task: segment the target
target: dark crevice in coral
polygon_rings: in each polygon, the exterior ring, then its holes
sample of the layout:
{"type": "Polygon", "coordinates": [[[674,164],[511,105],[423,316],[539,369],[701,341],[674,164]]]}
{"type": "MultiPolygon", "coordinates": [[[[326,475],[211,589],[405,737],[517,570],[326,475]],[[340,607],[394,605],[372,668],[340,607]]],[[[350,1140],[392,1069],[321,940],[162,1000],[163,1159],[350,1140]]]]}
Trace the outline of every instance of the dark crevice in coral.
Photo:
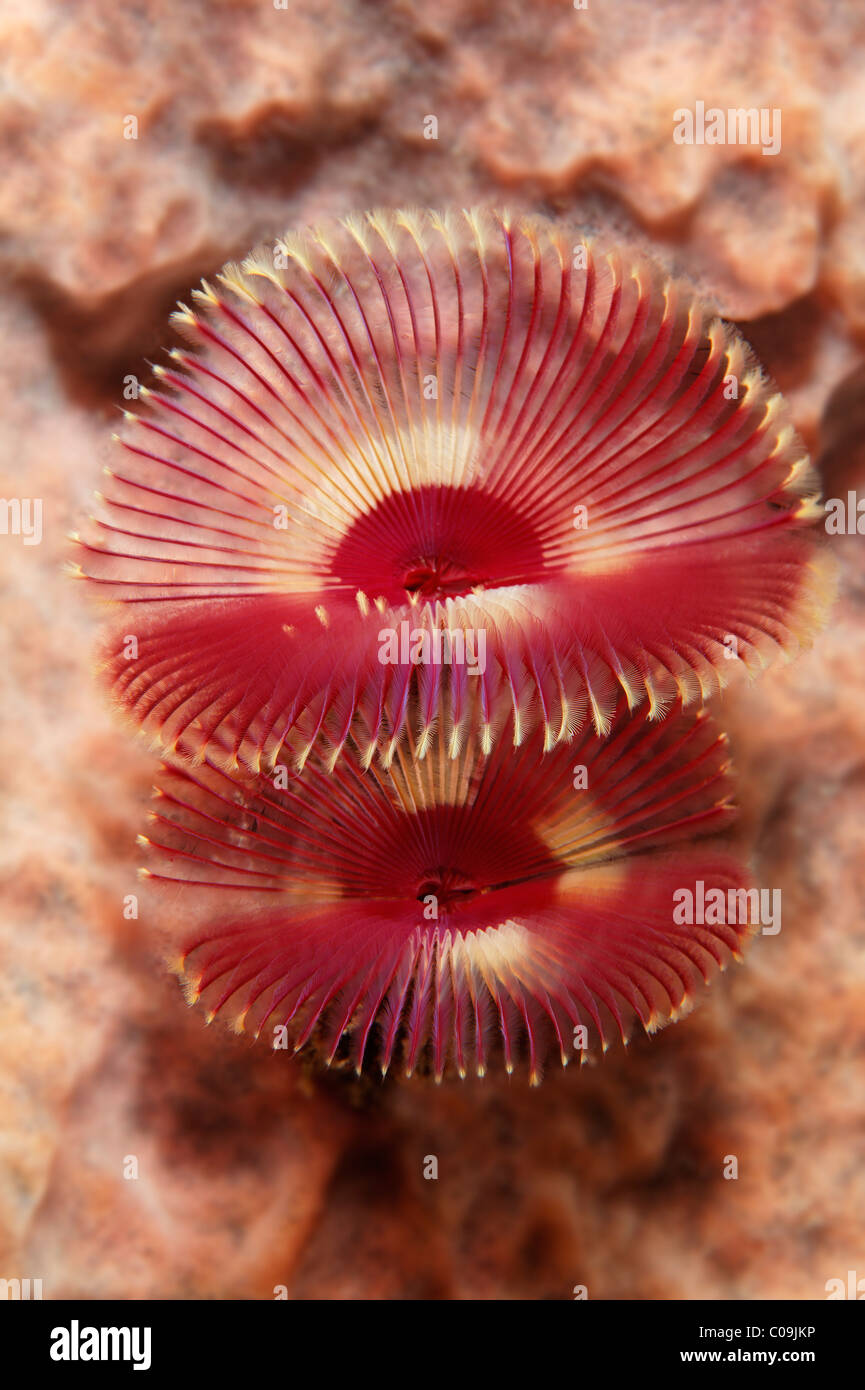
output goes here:
{"type": "Polygon", "coordinates": [[[860,487],[865,479],[865,364],[861,364],[835,387],[826,404],[819,424],[819,464],[827,495],[836,495],[844,489],[860,487]]]}
{"type": "Polygon", "coordinates": [[[128,409],[135,401],[124,397],[124,379],[133,375],[140,384],[147,384],[152,376],[146,360],[164,361],[164,349],[181,341],[167,322],[178,301],[189,302],[190,288],[221,269],[225,261],[247,248],[245,238],[243,247],[204,248],[188,259],[162,266],[99,300],[84,304],[63,293],[57,285],[31,273],[19,279],[16,285],[43,323],[61,381],[72,403],[108,412],[114,404],[128,409]],[[69,343],[76,345],[73,353],[69,351],[69,343]]]}
{"type": "MultiPolygon", "coordinates": [[[[448,1299],[454,1294],[435,1221],[435,1183],[425,1184],[420,1176],[420,1155],[414,1179],[406,1169],[401,1150],[391,1135],[383,1131],[358,1136],[344,1151],[332,1174],[322,1206],[322,1218],[304,1249],[290,1292],[291,1297],[325,1297],[335,1255],[342,1259],[350,1258],[357,1269],[375,1271],[369,1278],[380,1289],[383,1283],[388,1297],[404,1299],[448,1299]],[[422,1247],[428,1255],[420,1269],[411,1259],[411,1250],[422,1247]]],[[[361,1298],[367,1290],[358,1289],[361,1298]]]]}
{"type": "Polygon", "coordinates": [[[820,327],[825,317],[825,310],[815,292],[793,302],[782,310],[740,324],[741,331],[775,383],[785,393],[809,383],[816,370],[816,355],[820,327]]]}
{"type": "Polygon", "coordinates": [[[202,122],[197,131],[198,145],[209,160],[214,175],[224,183],[236,188],[266,185],[270,194],[288,195],[311,182],[315,170],[325,157],[332,157],[334,152],[359,147],[375,136],[380,124],[378,112],[359,117],[356,111],[341,113],[328,109],[296,118],[281,105],[274,103],[259,110],[247,123],[230,126],[215,120],[202,122]]]}
{"type": "Polygon", "coordinates": [[[288,1072],[267,1072],[247,1052],[234,1051],[229,1039],[219,1040],[208,1054],[189,1053],[183,1016],[167,1025],[145,1025],[142,1068],[132,1109],[134,1125],[150,1135],[175,1166],[198,1163],[205,1158],[212,1171],[258,1170],[265,1160],[267,1143],[277,1141],[285,1127],[281,1096],[293,1080],[288,1072]],[[159,1095],[159,1106],[154,1109],[153,1096],[159,1095]]]}

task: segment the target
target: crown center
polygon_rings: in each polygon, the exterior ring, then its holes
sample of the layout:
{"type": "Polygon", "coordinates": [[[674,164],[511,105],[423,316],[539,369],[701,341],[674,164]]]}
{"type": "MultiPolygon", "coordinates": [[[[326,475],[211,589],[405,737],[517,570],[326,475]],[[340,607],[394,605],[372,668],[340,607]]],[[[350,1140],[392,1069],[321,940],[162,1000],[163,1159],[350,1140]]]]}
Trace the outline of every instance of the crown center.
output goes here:
{"type": "Polygon", "coordinates": [[[429,484],[387,495],[355,518],[333,548],[328,560],[329,573],[345,585],[393,604],[405,603],[407,598],[429,600],[464,597],[480,586],[488,589],[543,581],[547,574],[542,541],[524,512],[480,488],[429,484]]]}
{"type": "Polygon", "coordinates": [[[466,573],[466,567],[445,556],[424,557],[406,568],[402,581],[406,593],[430,599],[449,596],[455,597],[467,594],[484,580],[466,573]]]}
{"type": "Polygon", "coordinates": [[[439,909],[447,910],[469,901],[481,891],[478,884],[460,871],[439,866],[425,875],[418,886],[416,896],[418,901],[422,902],[431,896],[435,897],[439,909]]]}

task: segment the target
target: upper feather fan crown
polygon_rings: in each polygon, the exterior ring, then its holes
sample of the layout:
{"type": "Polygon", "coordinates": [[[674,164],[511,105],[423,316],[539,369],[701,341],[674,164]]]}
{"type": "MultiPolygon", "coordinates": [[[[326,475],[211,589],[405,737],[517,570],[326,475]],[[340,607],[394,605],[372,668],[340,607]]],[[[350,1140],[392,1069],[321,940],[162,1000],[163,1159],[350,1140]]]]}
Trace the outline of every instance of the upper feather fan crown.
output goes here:
{"type": "Polygon", "coordinates": [[[649,261],[602,249],[562,225],[478,209],[461,213],[373,212],[296,233],[226,269],[175,316],[191,346],[175,350],[122,428],[116,460],[83,545],[82,569],[104,594],[127,605],[110,629],[104,663],[117,700],[162,746],[203,757],[214,746],[256,771],[273,764],[300,721],[313,733],[294,755],[301,766],[315,743],[334,761],[350,735],[388,764],[414,718],[422,757],[439,714],[450,723],[449,755],[456,757],[474,707],[484,748],[507,727],[516,744],[539,722],[548,749],[588,718],[606,730],[619,694],[659,716],[674,700],[697,701],[723,684],[738,659],[751,671],[810,637],[825,607],[831,581],[810,527],[819,512],[815,476],[786,409],[739,335],[649,261]],[[483,636],[483,670],[423,657],[411,634],[483,636]],[[382,661],[386,635],[404,633],[410,637],[382,661]],[[468,681],[481,685],[480,703],[467,699],[468,681]]]}

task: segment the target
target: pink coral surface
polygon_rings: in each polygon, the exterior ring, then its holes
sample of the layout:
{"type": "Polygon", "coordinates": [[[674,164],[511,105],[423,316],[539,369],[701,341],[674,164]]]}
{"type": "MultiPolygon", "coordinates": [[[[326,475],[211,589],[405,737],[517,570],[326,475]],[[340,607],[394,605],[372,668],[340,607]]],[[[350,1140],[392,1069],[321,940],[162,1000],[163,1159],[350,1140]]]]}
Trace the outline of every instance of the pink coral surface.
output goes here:
{"type": "Polygon", "coordinates": [[[317,1071],[201,1022],[160,966],[135,844],[155,774],[154,757],[116,725],[92,681],[96,618],[64,571],[67,538],[98,481],[126,379],[160,348],[172,302],[229,257],[288,227],[372,205],[500,203],[566,217],[657,255],[738,324],[790,400],[797,429],[823,461],[828,496],[865,484],[861,437],[862,351],[865,340],[865,105],[862,71],[865,19],[856,3],[754,3],[745,12],[675,0],[573,9],[568,3],[390,3],[385,18],[362,0],[308,4],[214,3],[196,22],[165,0],[129,7],[47,1],[0,17],[0,132],[7,173],[0,189],[0,253],[8,284],[0,306],[2,495],[44,500],[42,544],[0,535],[5,636],[0,773],[4,802],[0,1097],[0,1276],[42,1278],[46,1297],[270,1298],[279,1284],[293,1297],[567,1298],[578,1282],[595,1298],[813,1298],[865,1259],[865,1041],[862,670],[865,653],[865,537],[838,538],[842,592],[830,626],[810,654],[723,698],[758,882],[783,889],[783,930],[761,938],[688,1020],[593,1067],[551,1073],[536,1091],[519,1079],[371,1084],[317,1071]],[[700,101],[782,109],[782,152],[674,144],[672,112],[700,101]],[[438,1157],[438,1181],[424,1180],[425,1156],[438,1157]],[[726,1156],[738,1157],[738,1180],[723,1179],[726,1156]]]}

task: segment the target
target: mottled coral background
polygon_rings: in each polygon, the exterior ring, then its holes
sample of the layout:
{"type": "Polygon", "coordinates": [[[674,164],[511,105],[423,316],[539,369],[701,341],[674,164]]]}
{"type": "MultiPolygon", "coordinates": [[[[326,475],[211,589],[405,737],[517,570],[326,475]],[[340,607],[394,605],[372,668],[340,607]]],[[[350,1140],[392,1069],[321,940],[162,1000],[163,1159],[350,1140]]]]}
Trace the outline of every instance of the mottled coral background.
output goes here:
{"type": "Polygon", "coordinates": [[[3,582],[2,858],[0,1276],[42,1278],[45,1297],[271,1298],[278,1283],[294,1298],[568,1298],[583,1283],[592,1298],[824,1298],[827,1279],[865,1272],[865,928],[863,922],[865,536],[833,541],[842,564],[841,596],[830,627],[810,655],[724,700],[760,882],[783,888],[783,931],[761,939],[688,1020],[589,1069],[552,1073],[536,1092],[523,1079],[377,1085],[324,1076],[202,1023],[156,958],[144,889],[138,922],[122,919],[123,895],[137,891],[135,834],[143,825],[155,760],[115,724],[92,678],[95,614],[64,571],[70,531],[98,482],[124,379],[168,341],[167,312],[198,278],[289,225],[374,204],[495,202],[562,215],[647,245],[738,321],[791,401],[801,431],[822,460],[829,497],[865,483],[865,14],[858,0],[666,0],[532,0],[314,0],[109,3],[105,0],[7,0],[0,17],[0,179],[2,495],[44,498],[42,545],[0,535],[3,582]],[[783,110],[783,151],[675,145],[672,112],[700,101],[783,110]],[[723,1180],[725,1155],[738,1156],[739,1180],[723,1180]],[[138,140],[123,139],[125,116],[139,118],[138,140]],[[428,1154],[439,1158],[438,1181],[423,1180],[428,1154]],[[438,140],[423,139],[425,116],[438,117],[438,140]],[[138,1157],[139,1179],[123,1180],[126,1156],[138,1157]]]}

